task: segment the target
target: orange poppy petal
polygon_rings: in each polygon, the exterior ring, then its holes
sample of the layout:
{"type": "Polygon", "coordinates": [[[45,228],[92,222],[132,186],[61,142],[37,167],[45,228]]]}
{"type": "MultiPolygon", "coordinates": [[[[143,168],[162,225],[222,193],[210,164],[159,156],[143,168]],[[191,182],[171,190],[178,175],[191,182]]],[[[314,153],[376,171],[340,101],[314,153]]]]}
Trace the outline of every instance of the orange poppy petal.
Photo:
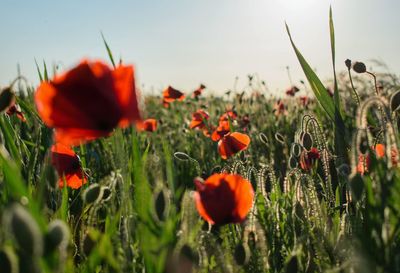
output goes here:
{"type": "Polygon", "coordinates": [[[249,144],[250,144],[250,138],[245,134],[235,132],[226,135],[219,141],[218,146],[218,151],[221,156],[221,158],[226,159],[243,150],[247,149],[249,144]]]}
{"type": "Polygon", "coordinates": [[[127,127],[133,121],[140,119],[140,113],[138,107],[138,102],[135,87],[134,71],[133,66],[124,66],[120,65],[112,72],[114,79],[115,88],[117,97],[121,107],[122,107],[124,114],[122,119],[120,120],[119,125],[121,127],[127,127]]]}
{"type": "Polygon", "coordinates": [[[61,188],[63,188],[64,184],[66,181],[66,185],[71,188],[74,189],[78,189],[83,185],[87,183],[87,178],[80,173],[75,173],[73,174],[69,174],[59,178],[59,182],[58,180],[59,186],[61,188]],[[64,183],[64,178],[65,180],[65,182],[64,183]]]}
{"type": "Polygon", "coordinates": [[[195,180],[195,184],[197,189],[195,196],[196,207],[201,217],[211,224],[216,224],[237,223],[244,220],[252,207],[254,196],[254,191],[250,182],[244,179],[239,175],[227,174],[214,174],[207,179],[203,184],[195,180]]]}
{"type": "Polygon", "coordinates": [[[55,132],[54,139],[55,137],[55,142],[71,146],[76,146],[86,142],[91,141],[97,139],[101,137],[108,137],[113,132],[111,131],[106,131],[92,130],[77,128],[59,128],[61,129],[56,129],[55,132]]]}

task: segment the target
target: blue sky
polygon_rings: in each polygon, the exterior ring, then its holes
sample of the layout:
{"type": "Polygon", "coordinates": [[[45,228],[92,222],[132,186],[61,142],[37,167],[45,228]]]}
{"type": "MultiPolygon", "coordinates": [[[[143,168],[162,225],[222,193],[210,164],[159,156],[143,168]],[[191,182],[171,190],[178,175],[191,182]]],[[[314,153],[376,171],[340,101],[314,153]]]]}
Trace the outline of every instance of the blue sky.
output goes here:
{"type": "Polygon", "coordinates": [[[32,84],[38,83],[34,60],[60,64],[61,70],[73,67],[82,57],[108,59],[101,39],[100,30],[104,34],[116,58],[122,57],[125,63],[134,63],[136,70],[136,77],[144,89],[158,91],[169,84],[188,92],[204,82],[209,88],[209,92],[222,92],[232,87],[236,75],[240,80],[239,84],[244,84],[247,74],[256,73],[265,81],[271,90],[282,90],[289,85],[285,67],[290,66],[293,80],[298,81],[304,77],[289,42],[284,25],[285,19],[289,25],[294,39],[299,49],[323,79],[330,78],[331,72],[328,19],[329,5],[332,5],[336,31],[338,68],[345,68],[343,62],[347,58],[368,62],[372,59],[383,60],[395,74],[400,71],[400,37],[398,33],[400,0],[377,0],[260,0],[150,0],[146,1],[128,0],[111,1],[99,0],[72,0],[68,1],[44,0],[30,1],[0,0],[0,87],[15,79],[18,63],[22,71],[32,84]]]}

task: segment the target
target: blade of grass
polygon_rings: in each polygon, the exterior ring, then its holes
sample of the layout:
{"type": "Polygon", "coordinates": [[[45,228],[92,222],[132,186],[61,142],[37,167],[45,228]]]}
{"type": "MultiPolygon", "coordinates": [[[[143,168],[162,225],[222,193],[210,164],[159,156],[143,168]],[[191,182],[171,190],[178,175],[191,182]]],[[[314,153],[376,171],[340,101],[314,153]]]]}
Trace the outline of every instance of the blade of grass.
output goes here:
{"type": "Polygon", "coordinates": [[[37,59],[34,59],[35,63],[39,78],[40,82],[43,82],[43,77],[38,64],[36,60],[37,59]]]}
{"type": "Polygon", "coordinates": [[[116,67],[115,63],[112,52],[102,32],[101,31],[101,35],[105,46],[109,57],[112,64],[115,69],[116,67]]]}

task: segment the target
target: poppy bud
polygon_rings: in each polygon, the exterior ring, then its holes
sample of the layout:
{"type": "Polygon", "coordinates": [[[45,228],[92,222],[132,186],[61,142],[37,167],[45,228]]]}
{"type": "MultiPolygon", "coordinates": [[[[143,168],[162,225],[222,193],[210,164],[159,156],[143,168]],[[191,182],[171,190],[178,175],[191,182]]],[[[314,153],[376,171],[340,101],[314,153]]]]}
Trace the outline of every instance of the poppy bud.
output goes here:
{"type": "Polygon", "coordinates": [[[103,186],[105,187],[102,187],[103,194],[102,197],[102,201],[109,201],[111,199],[112,193],[111,189],[109,187],[103,186]]]}
{"type": "Polygon", "coordinates": [[[93,250],[96,245],[96,241],[90,236],[92,234],[85,234],[83,240],[81,244],[81,250],[82,252],[86,257],[90,255],[91,251],[93,250]]]}
{"type": "Polygon", "coordinates": [[[289,161],[289,167],[292,169],[296,168],[298,164],[298,162],[296,158],[292,156],[290,156],[289,161]]]}
{"type": "Polygon", "coordinates": [[[0,111],[1,113],[7,110],[8,110],[9,107],[13,105],[15,100],[15,96],[11,89],[12,88],[6,88],[2,90],[0,94],[0,111]]]}
{"type": "Polygon", "coordinates": [[[302,150],[300,145],[297,143],[293,143],[291,148],[291,152],[293,156],[298,157],[299,157],[301,153],[301,149],[302,150]]]}
{"type": "Polygon", "coordinates": [[[301,142],[303,147],[308,151],[310,151],[313,146],[313,142],[311,134],[310,134],[307,132],[302,132],[300,135],[301,142]]]}
{"type": "Polygon", "coordinates": [[[58,247],[62,248],[66,248],[68,244],[70,234],[69,233],[69,229],[68,227],[63,221],[59,220],[54,220],[54,221],[50,223],[47,234],[45,236],[45,251],[46,253],[50,253],[56,249],[58,247]]]}
{"type": "Polygon", "coordinates": [[[346,67],[350,70],[351,69],[351,65],[352,63],[350,59],[346,59],[345,62],[346,67]]]}
{"type": "Polygon", "coordinates": [[[196,250],[192,249],[189,245],[185,244],[186,245],[183,245],[180,251],[180,259],[185,258],[192,262],[193,264],[198,265],[199,263],[199,256],[196,250]]]}
{"type": "Polygon", "coordinates": [[[83,199],[86,204],[96,203],[97,202],[102,199],[103,192],[102,189],[99,184],[91,184],[83,193],[83,199]]]}
{"type": "Polygon", "coordinates": [[[367,71],[366,68],[365,64],[361,62],[355,62],[353,66],[353,70],[358,73],[365,73],[367,71]]]}
{"type": "Polygon", "coordinates": [[[164,189],[160,189],[154,196],[154,205],[156,213],[157,218],[160,222],[161,221],[165,220],[167,212],[167,205],[168,199],[166,191],[164,189]]]}
{"type": "Polygon", "coordinates": [[[239,243],[235,248],[234,255],[234,257],[238,265],[244,265],[248,263],[251,255],[250,249],[249,249],[248,245],[243,243],[239,243]]]}
{"type": "Polygon", "coordinates": [[[391,96],[390,103],[391,111],[393,112],[398,110],[400,105],[400,91],[398,91],[393,95],[391,96]]]}
{"type": "Polygon", "coordinates": [[[3,223],[12,235],[24,253],[32,257],[37,257],[42,255],[43,249],[43,238],[38,225],[34,218],[30,214],[25,208],[18,204],[13,204],[4,214],[3,223]]]}
{"type": "Polygon", "coordinates": [[[352,196],[356,201],[360,200],[362,194],[364,189],[364,182],[362,177],[360,174],[356,174],[350,181],[350,187],[352,195],[352,196]]]}
{"type": "Polygon", "coordinates": [[[18,259],[16,255],[12,249],[10,248],[6,248],[0,251],[0,267],[4,273],[17,273],[19,272],[18,263],[18,259]]]}

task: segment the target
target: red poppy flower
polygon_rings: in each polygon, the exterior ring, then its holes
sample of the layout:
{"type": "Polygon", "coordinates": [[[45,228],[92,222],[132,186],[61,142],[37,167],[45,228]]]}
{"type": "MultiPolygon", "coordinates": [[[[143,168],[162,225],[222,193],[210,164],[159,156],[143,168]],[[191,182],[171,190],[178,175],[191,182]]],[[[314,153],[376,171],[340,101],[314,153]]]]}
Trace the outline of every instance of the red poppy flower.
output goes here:
{"type": "Polygon", "coordinates": [[[300,89],[298,87],[294,86],[291,87],[286,90],[286,95],[291,96],[293,97],[300,89]]]}
{"type": "Polygon", "coordinates": [[[204,121],[209,119],[209,114],[205,111],[201,109],[192,114],[192,120],[189,126],[192,129],[196,128],[201,129],[202,129],[207,126],[206,125],[204,122],[204,121]]]}
{"type": "Polygon", "coordinates": [[[140,119],[138,105],[136,96],[134,76],[132,66],[119,66],[112,71],[107,65],[100,61],[89,62],[85,60],[76,67],[49,82],[42,82],[38,88],[35,95],[36,106],[39,114],[47,126],[55,128],[55,141],[67,145],[76,145],[102,137],[110,135],[114,128],[118,126],[125,127],[134,121],[140,119]]]}
{"type": "Polygon", "coordinates": [[[247,127],[250,123],[250,118],[248,114],[244,114],[246,115],[243,115],[240,121],[240,125],[242,129],[243,128],[247,127]]]}
{"type": "Polygon", "coordinates": [[[250,137],[245,134],[235,132],[233,133],[229,133],[227,134],[219,141],[218,146],[218,151],[222,158],[226,159],[243,150],[247,149],[250,143],[250,137]]]}
{"type": "Polygon", "coordinates": [[[229,121],[221,121],[220,120],[219,125],[213,132],[211,136],[211,139],[214,141],[218,141],[227,134],[230,133],[230,126],[229,121]]]}
{"type": "Polygon", "coordinates": [[[283,102],[281,101],[283,100],[279,100],[275,103],[273,111],[276,116],[284,115],[288,115],[287,114],[286,108],[283,102]]]}
{"type": "Polygon", "coordinates": [[[10,116],[14,115],[14,113],[17,117],[19,119],[23,122],[26,122],[26,119],[22,111],[21,110],[20,106],[14,102],[8,109],[6,112],[7,115],[10,116]]]}
{"type": "Polygon", "coordinates": [[[301,95],[300,100],[301,105],[305,107],[306,106],[309,104],[309,98],[306,96],[302,96],[301,95]]]}
{"type": "MultiPolygon", "coordinates": [[[[369,171],[370,163],[370,158],[369,154],[364,155],[360,154],[358,159],[357,168],[357,172],[363,175],[369,171]]],[[[384,144],[379,143],[375,145],[375,148],[373,147],[370,148],[375,151],[375,155],[377,159],[380,159],[384,157],[386,153],[386,148],[384,144]]],[[[392,165],[397,166],[397,149],[394,147],[392,147],[390,156],[392,165]]]]}
{"type": "Polygon", "coordinates": [[[176,100],[181,101],[185,98],[184,94],[178,90],[175,89],[170,86],[163,91],[163,101],[168,103],[172,102],[176,100]]]}
{"type": "Polygon", "coordinates": [[[79,157],[75,153],[72,149],[67,146],[58,143],[51,147],[51,163],[55,168],[59,176],[59,186],[61,189],[64,185],[64,178],[67,186],[73,189],[77,189],[87,182],[87,178],[83,172],[81,166],[79,157]]]}
{"type": "Polygon", "coordinates": [[[212,174],[203,184],[201,179],[195,179],[194,183],[197,189],[195,196],[196,207],[201,217],[211,224],[217,224],[238,223],[244,221],[252,206],[254,197],[254,191],[250,182],[239,175],[222,173],[223,174],[212,174]]]}
{"type": "Polygon", "coordinates": [[[157,127],[157,120],[155,119],[145,119],[147,120],[137,122],[136,125],[137,130],[140,131],[145,131],[152,132],[156,131],[157,127]]]}
{"type": "Polygon", "coordinates": [[[191,95],[195,98],[198,98],[202,93],[205,88],[206,88],[205,85],[201,84],[194,92],[193,90],[193,95],[191,95]]]}
{"type": "Polygon", "coordinates": [[[222,122],[232,120],[236,120],[238,116],[236,112],[237,111],[229,110],[227,111],[223,114],[220,116],[219,121],[220,122],[222,122]]]}
{"type": "Polygon", "coordinates": [[[317,160],[320,158],[320,154],[317,148],[313,147],[310,151],[303,151],[300,156],[300,166],[303,170],[308,171],[310,170],[316,161],[317,160]]]}

